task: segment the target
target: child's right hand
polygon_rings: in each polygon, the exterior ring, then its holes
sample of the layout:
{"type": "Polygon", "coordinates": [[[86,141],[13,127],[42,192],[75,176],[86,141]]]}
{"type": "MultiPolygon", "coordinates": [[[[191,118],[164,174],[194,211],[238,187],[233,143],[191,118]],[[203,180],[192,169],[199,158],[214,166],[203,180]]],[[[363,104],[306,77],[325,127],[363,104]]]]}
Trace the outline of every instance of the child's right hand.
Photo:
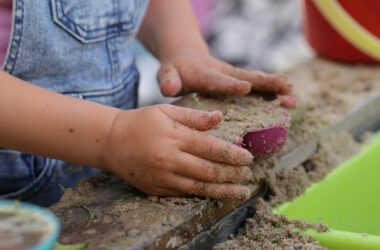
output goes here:
{"type": "Polygon", "coordinates": [[[218,111],[214,112],[207,112],[168,105],[157,105],[149,107],[127,111],[120,111],[115,120],[105,145],[103,155],[103,161],[108,170],[116,173],[137,188],[149,194],[162,196],[173,195],[196,195],[217,198],[248,198],[250,193],[248,188],[238,184],[251,178],[252,173],[248,166],[252,161],[253,157],[248,151],[201,132],[215,127],[222,120],[222,113],[218,111]]]}

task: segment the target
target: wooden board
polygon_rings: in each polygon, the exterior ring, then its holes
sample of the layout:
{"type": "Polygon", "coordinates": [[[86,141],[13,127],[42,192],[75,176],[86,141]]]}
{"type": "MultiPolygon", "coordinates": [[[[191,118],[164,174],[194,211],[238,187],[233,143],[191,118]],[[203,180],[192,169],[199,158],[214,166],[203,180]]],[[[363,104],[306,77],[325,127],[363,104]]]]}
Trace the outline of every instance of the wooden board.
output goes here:
{"type": "MultiPolygon", "coordinates": [[[[256,183],[248,184],[252,191],[252,198],[247,201],[214,201],[206,199],[188,198],[177,198],[167,199],[149,198],[135,190],[117,178],[103,174],[83,183],[77,188],[66,193],[61,202],[51,208],[62,220],[62,230],[61,243],[90,242],[90,249],[170,249],[185,245],[192,248],[202,249],[210,247],[218,240],[225,239],[228,234],[234,232],[248,214],[248,206],[254,203],[256,197],[266,189],[256,183]]],[[[284,168],[293,168],[306,160],[315,152],[319,139],[335,131],[348,131],[354,134],[358,134],[380,122],[380,67],[351,66],[338,64],[317,59],[311,61],[287,73],[295,87],[294,91],[299,100],[299,108],[293,112],[293,121],[286,147],[277,155],[270,160],[253,162],[252,168],[266,167],[278,171],[284,168]]]]}

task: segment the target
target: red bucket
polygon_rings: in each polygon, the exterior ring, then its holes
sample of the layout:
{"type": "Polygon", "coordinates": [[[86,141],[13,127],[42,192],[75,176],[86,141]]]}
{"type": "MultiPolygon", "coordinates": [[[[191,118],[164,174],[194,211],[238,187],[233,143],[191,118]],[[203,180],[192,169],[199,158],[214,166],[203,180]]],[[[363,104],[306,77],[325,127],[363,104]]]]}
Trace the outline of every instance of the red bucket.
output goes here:
{"type": "MultiPolygon", "coordinates": [[[[365,45],[359,46],[346,37],[349,33],[345,33],[337,28],[314,0],[303,0],[304,19],[303,26],[306,37],[310,44],[319,55],[331,59],[351,63],[367,63],[371,64],[380,62],[378,53],[372,53],[365,49],[365,45]]],[[[339,5],[345,14],[351,18],[364,30],[376,39],[380,39],[380,0],[322,0],[325,1],[333,1],[339,5]]],[[[354,40],[357,35],[352,35],[354,40]]],[[[377,51],[376,47],[371,51],[377,51]]]]}

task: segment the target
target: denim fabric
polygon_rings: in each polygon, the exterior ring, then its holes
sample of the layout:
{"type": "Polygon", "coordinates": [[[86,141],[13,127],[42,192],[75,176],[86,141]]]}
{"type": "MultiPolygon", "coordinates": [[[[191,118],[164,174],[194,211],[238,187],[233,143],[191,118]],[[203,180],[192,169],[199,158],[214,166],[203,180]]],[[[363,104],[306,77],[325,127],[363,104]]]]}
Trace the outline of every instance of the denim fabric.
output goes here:
{"type": "MultiPolygon", "coordinates": [[[[48,89],[64,94],[124,109],[136,108],[139,75],[134,62],[134,58],[131,46],[143,17],[149,0],[41,0],[37,1],[27,0],[14,0],[13,7],[13,18],[12,37],[4,63],[3,70],[19,78],[48,89]]],[[[64,188],[74,186],[81,179],[99,170],[73,165],[63,161],[25,154],[20,152],[0,148],[0,198],[15,198],[32,202],[42,205],[49,205],[59,200],[64,188]]]]}

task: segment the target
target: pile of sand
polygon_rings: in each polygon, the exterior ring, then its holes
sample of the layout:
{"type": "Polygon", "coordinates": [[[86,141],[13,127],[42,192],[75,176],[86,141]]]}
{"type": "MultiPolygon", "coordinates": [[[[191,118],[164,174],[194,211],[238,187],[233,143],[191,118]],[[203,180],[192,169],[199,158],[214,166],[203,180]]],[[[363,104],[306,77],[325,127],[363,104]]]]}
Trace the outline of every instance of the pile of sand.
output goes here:
{"type": "Polygon", "coordinates": [[[286,217],[272,214],[272,208],[282,202],[290,200],[299,195],[312,183],[321,179],[335,167],[359,151],[360,147],[358,143],[353,140],[352,136],[346,133],[336,133],[321,141],[317,153],[307,162],[300,166],[293,169],[286,169],[276,174],[272,170],[267,170],[264,180],[269,188],[269,194],[265,200],[259,199],[254,208],[254,216],[247,220],[244,226],[237,235],[229,237],[230,239],[215,246],[214,249],[218,250],[225,249],[309,249],[325,249],[317,242],[311,238],[293,230],[295,227],[300,228],[313,228],[319,231],[326,231],[328,228],[320,224],[310,224],[300,221],[289,221],[286,217]]]}

